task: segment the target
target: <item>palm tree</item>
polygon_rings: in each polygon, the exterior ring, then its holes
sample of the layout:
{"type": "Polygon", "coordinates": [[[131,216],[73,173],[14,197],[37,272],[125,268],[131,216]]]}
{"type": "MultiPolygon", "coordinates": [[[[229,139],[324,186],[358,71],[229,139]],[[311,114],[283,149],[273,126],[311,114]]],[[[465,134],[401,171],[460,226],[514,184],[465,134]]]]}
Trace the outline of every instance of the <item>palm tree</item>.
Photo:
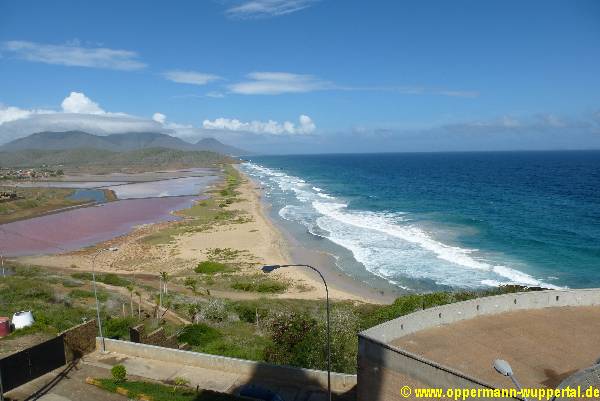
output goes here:
{"type": "Polygon", "coordinates": [[[133,316],[133,295],[134,289],[133,285],[130,284],[126,286],[126,287],[130,294],[130,316],[133,316]]]}
{"type": "Polygon", "coordinates": [[[162,285],[164,290],[164,294],[167,295],[168,293],[167,283],[169,279],[169,276],[167,272],[160,272],[160,276],[162,280],[162,285]]]}

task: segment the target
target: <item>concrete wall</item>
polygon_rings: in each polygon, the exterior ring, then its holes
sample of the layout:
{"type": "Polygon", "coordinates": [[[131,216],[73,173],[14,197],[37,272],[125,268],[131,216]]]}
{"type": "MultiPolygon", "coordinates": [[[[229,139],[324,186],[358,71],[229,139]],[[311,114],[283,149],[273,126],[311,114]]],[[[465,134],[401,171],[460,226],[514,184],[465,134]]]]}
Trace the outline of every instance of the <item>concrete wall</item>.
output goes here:
{"type": "Polygon", "coordinates": [[[399,338],[426,329],[476,317],[520,310],[570,306],[593,306],[600,305],[600,289],[589,289],[585,290],[553,290],[508,294],[482,298],[436,307],[413,313],[384,323],[359,333],[358,401],[401,400],[398,384],[405,378],[413,379],[427,386],[450,388],[493,388],[493,386],[455,370],[393,346],[389,343],[399,338]]]}
{"type": "MultiPolygon", "coordinates": [[[[293,383],[316,383],[325,389],[327,385],[327,371],[322,371],[275,365],[240,359],[167,348],[144,344],[134,343],[119,340],[105,339],[107,351],[130,356],[186,365],[227,372],[249,377],[256,376],[258,371],[263,376],[272,379],[293,383]]],[[[345,392],[353,388],[357,382],[356,375],[332,373],[331,378],[332,390],[338,392],[345,392]]],[[[97,338],[98,347],[100,347],[100,338],[97,338]]]]}

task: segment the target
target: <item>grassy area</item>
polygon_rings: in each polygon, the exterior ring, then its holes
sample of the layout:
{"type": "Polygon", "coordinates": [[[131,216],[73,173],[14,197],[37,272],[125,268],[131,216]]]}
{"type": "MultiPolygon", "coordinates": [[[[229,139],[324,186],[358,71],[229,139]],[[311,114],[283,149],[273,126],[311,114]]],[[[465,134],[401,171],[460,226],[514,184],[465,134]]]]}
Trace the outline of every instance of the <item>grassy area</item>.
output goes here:
{"type": "Polygon", "coordinates": [[[203,274],[212,274],[226,272],[230,272],[235,270],[233,267],[223,263],[208,260],[206,261],[200,262],[194,270],[196,273],[203,274]]]}
{"type": "MultiPolygon", "coordinates": [[[[163,299],[163,305],[196,323],[185,327],[175,324],[170,324],[151,318],[144,321],[148,331],[161,326],[169,333],[178,333],[179,341],[188,343],[194,351],[239,358],[318,369],[325,369],[325,303],[321,300],[263,298],[255,300],[236,300],[218,299],[204,293],[177,292],[176,286],[163,299]]],[[[39,333],[54,334],[81,322],[82,317],[93,318],[95,313],[89,273],[76,273],[70,276],[63,276],[32,268],[17,267],[14,275],[0,279],[0,315],[10,316],[17,310],[33,310],[37,322],[33,327],[11,334],[8,339],[39,333]]],[[[486,291],[461,291],[406,295],[398,298],[392,305],[379,305],[337,301],[332,302],[331,318],[332,330],[332,366],[335,371],[350,373],[356,372],[357,332],[414,311],[475,298],[525,290],[521,287],[507,286],[486,291]]],[[[129,310],[129,299],[104,289],[100,294],[106,337],[127,339],[130,327],[140,322],[136,316],[122,317],[121,308],[124,303],[129,310]]],[[[241,291],[274,292],[282,290],[280,282],[271,282],[268,276],[243,276],[227,273],[204,274],[205,278],[230,284],[236,280],[251,279],[248,283],[239,280],[241,291]]],[[[208,253],[214,258],[230,264],[246,254],[217,248],[208,253]]],[[[97,280],[116,286],[125,286],[131,282],[115,274],[99,274],[97,280]]],[[[0,351],[5,340],[1,339],[0,351]]]]}
{"type": "Polygon", "coordinates": [[[111,379],[97,379],[100,388],[117,394],[117,387],[128,391],[127,397],[130,399],[138,399],[141,394],[145,395],[156,401],[240,401],[242,398],[227,394],[206,390],[201,390],[197,391],[186,387],[176,386],[170,386],[158,383],[145,382],[141,381],[132,381],[116,382],[111,379]]]}
{"type": "MultiPolygon", "coordinates": [[[[0,353],[14,351],[37,343],[69,328],[96,317],[94,294],[90,283],[86,281],[79,281],[71,277],[32,266],[14,265],[8,262],[7,266],[15,273],[5,277],[0,277],[0,316],[12,316],[15,312],[23,310],[31,310],[35,320],[34,325],[24,329],[14,331],[10,335],[0,339],[0,353]]],[[[122,303],[126,304],[129,312],[129,299],[106,289],[101,289],[98,293],[98,298],[101,304],[101,316],[106,325],[105,333],[108,337],[119,338],[128,338],[128,326],[124,329],[125,324],[120,322],[122,313],[122,303]]],[[[132,324],[133,320],[128,317],[127,324],[132,324]]]]}
{"type": "MultiPolygon", "coordinates": [[[[74,190],[61,188],[17,188],[17,194],[21,199],[10,201],[0,203],[0,224],[18,220],[30,218],[44,214],[62,208],[86,203],[86,201],[78,201],[67,199],[73,194],[74,190]]],[[[0,186],[0,192],[5,191],[12,191],[14,187],[6,187],[0,186]]]]}
{"type": "Polygon", "coordinates": [[[17,311],[26,310],[32,310],[36,321],[34,325],[28,328],[16,331],[4,339],[35,333],[55,334],[68,328],[81,323],[83,318],[93,318],[95,314],[82,303],[58,291],[50,283],[30,273],[21,276],[18,270],[15,275],[5,277],[0,280],[0,316],[10,316],[17,311]]]}
{"type": "Polygon", "coordinates": [[[231,288],[237,290],[248,292],[271,293],[283,293],[289,286],[289,284],[281,281],[276,280],[259,273],[251,276],[242,276],[234,278],[234,282],[231,284],[231,288]]]}
{"type": "MultiPolygon", "coordinates": [[[[102,274],[96,274],[96,281],[109,285],[117,286],[122,287],[126,287],[132,283],[130,281],[112,273],[104,273],[102,274]]],[[[71,274],[71,277],[81,280],[85,280],[89,281],[92,280],[92,273],[83,272],[81,273],[75,273],[71,274]]]]}

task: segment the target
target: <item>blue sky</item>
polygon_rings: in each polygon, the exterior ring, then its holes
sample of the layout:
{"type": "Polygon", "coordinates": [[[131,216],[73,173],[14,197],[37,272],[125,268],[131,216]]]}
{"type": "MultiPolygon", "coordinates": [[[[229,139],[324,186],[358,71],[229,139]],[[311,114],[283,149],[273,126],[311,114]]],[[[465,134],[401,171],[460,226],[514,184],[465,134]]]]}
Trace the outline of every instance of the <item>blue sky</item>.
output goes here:
{"type": "Polygon", "coordinates": [[[208,135],[252,150],[276,152],[355,151],[395,150],[399,151],[600,148],[600,3],[596,1],[411,1],[299,0],[216,0],[165,2],[0,1],[0,143],[43,129],[83,128],[99,134],[130,130],[162,130],[191,141],[208,135]]]}

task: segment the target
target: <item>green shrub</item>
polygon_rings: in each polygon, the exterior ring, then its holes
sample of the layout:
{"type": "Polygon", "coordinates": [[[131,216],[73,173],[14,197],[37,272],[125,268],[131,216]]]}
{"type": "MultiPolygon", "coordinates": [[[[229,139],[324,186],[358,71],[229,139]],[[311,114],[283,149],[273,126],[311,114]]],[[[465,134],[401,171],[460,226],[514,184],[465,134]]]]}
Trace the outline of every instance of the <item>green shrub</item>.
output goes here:
{"type": "Polygon", "coordinates": [[[219,262],[211,261],[204,261],[200,262],[194,270],[196,273],[207,274],[213,274],[223,272],[231,271],[232,269],[231,267],[225,264],[219,262]]]}
{"type": "Polygon", "coordinates": [[[123,365],[119,364],[117,364],[111,368],[111,374],[114,382],[116,383],[120,383],[126,381],[126,377],[127,373],[126,369],[123,365]]]}
{"type": "Polygon", "coordinates": [[[207,303],[201,306],[199,313],[201,319],[213,321],[218,322],[224,321],[228,316],[227,311],[227,307],[224,301],[217,299],[210,299],[207,303]]]}
{"type": "Polygon", "coordinates": [[[178,341],[188,343],[189,345],[196,346],[206,344],[215,340],[219,339],[222,335],[218,330],[212,327],[205,324],[199,323],[185,326],[178,337],[178,341]]]}
{"type": "Polygon", "coordinates": [[[133,326],[136,321],[130,317],[126,318],[111,318],[106,321],[104,325],[104,336],[108,338],[117,339],[129,339],[129,328],[133,326]]]}
{"type": "Polygon", "coordinates": [[[234,303],[232,309],[238,316],[241,321],[249,323],[256,323],[256,318],[257,312],[261,318],[265,316],[265,312],[262,308],[259,311],[258,304],[252,303],[234,303]]]}

